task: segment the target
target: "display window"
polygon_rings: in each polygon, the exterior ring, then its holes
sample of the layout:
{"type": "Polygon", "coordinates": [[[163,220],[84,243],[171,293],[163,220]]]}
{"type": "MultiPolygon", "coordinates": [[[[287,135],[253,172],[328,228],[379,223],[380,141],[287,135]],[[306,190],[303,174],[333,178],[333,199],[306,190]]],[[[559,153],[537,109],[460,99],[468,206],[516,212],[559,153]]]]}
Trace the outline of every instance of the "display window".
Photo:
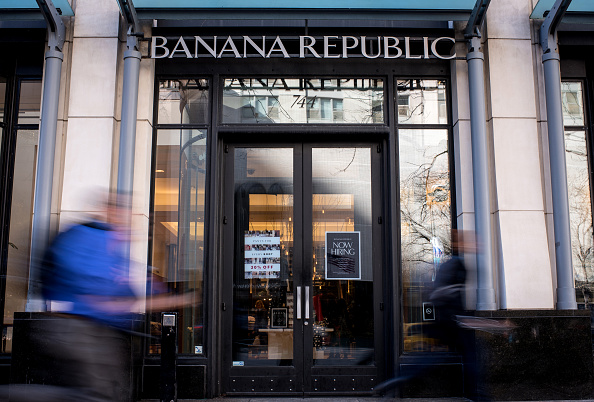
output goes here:
{"type": "Polygon", "coordinates": [[[3,215],[5,224],[3,250],[6,257],[6,264],[3,268],[3,279],[1,283],[3,291],[2,353],[10,353],[12,349],[12,340],[14,313],[26,311],[29,283],[29,270],[31,231],[35,182],[35,171],[37,158],[39,135],[39,125],[42,83],[38,77],[20,77],[16,76],[7,86],[7,80],[0,84],[0,93],[3,103],[1,152],[2,168],[2,180],[6,185],[0,193],[8,206],[3,215]]]}

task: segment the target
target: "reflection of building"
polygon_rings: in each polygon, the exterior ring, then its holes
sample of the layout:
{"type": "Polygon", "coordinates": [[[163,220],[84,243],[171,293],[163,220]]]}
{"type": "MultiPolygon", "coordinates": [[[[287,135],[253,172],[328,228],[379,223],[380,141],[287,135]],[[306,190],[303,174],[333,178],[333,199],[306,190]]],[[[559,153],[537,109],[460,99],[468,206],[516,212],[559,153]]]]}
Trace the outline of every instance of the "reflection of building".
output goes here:
{"type": "MultiPolygon", "coordinates": [[[[578,362],[571,345],[583,345],[589,326],[574,324],[585,317],[576,309],[589,308],[594,296],[594,256],[592,220],[592,128],[593,114],[591,7],[574,0],[559,30],[562,81],[560,99],[563,114],[569,236],[556,237],[559,172],[548,148],[551,115],[548,109],[538,30],[553,1],[497,0],[488,6],[481,50],[484,86],[470,77],[464,31],[476,0],[459,0],[446,11],[427,1],[368,4],[353,0],[331,9],[304,8],[263,0],[241,10],[206,1],[201,9],[177,8],[183,1],[134,0],[142,33],[137,112],[132,112],[123,94],[133,86],[124,74],[127,30],[115,0],[56,0],[66,31],[57,102],[41,103],[43,84],[52,80],[46,69],[47,31],[34,1],[1,4],[0,123],[0,206],[0,288],[3,313],[1,371],[6,382],[9,368],[19,357],[12,350],[14,317],[34,304],[35,267],[30,262],[38,220],[33,206],[43,204],[51,214],[51,235],[95,209],[87,193],[97,188],[115,188],[127,163],[133,165],[133,241],[129,253],[137,263],[131,274],[143,296],[148,265],[157,285],[174,293],[191,292],[194,303],[177,311],[179,399],[230,394],[299,395],[369,393],[375,383],[420,360],[424,351],[436,353],[448,373],[447,386],[426,387],[431,396],[461,395],[461,359],[432,337],[422,310],[440,262],[452,253],[450,228],[473,230],[479,218],[487,216],[491,264],[468,257],[469,266],[483,271],[472,278],[467,293],[467,307],[486,310],[485,314],[541,325],[553,336],[546,343],[564,334],[571,342],[558,347],[578,362]],[[361,280],[335,280],[326,278],[326,232],[361,232],[361,280]],[[279,231],[279,255],[246,256],[246,232],[279,231]],[[41,121],[57,128],[54,166],[43,164],[39,117],[57,103],[57,121],[41,121]],[[470,122],[476,115],[468,92],[485,87],[486,143],[483,153],[472,151],[480,136],[470,122]],[[136,122],[134,158],[122,157],[120,132],[127,119],[136,122]],[[53,172],[52,197],[40,197],[34,181],[44,172],[53,172]],[[556,262],[562,246],[570,244],[571,263],[556,262]],[[482,214],[479,206],[482,183],[490,194],[482,214]],[[247,263],[263,265],[259,274],[246,275],[247,263]],[[485,180],[478,179],[480,162],[485,162],[485,180]],[[558,304],[560,294],[577,298],[558,304]],[[569,288],[560,285],[568,276],[569,288]]],[[[162,325],[160,312],[145,313],[146,332],[153,335],[142,349],[137,393],[149,399],[158,396],[162,325]]],[[[547,366],[541,349],[529,357],[536,367],[547,366]]],[[[515,344],[535,346],[518,331],[515,344]]],[[[497,389],[512,389],[502,376],[497,389]]],[[[591,366],[585,363],[580,372],[591,376],[591,366]]]]}
{"type": "Polygon", "coordinates": [[[225,85],[224,105],[228,108],[225,115],[229,121],[248,123],[311,123],[359,124],[370,122],[381,123],[383,119],[383,94],[382,81],[352,78],[350,79],[328,79],[226,80],[225,85]]]}

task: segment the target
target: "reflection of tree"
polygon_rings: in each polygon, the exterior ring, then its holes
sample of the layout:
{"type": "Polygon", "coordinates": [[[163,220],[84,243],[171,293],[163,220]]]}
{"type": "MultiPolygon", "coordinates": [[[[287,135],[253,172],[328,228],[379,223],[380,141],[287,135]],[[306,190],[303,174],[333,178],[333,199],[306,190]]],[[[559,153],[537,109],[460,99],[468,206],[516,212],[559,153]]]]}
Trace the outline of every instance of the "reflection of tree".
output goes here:
{"type": "Polygon", "coordinates": [[[445,253],[449,254],[451,248],[449,232],[450,225],[449,180],[449,171],[442,166],[447,166],[447,150],[434,154],[427,162],[419,164],[410,174],[401,181],[401,214],[403,227],[402,250],[403,260],[412,265],[416,263],[428,263],[433,262],[433,248],[431,242],[432,237],[439,237],[443,244],[445,253]]]}
{"type": "Polygon", "coordinates": [[[433,244],[440,245],[444,255],[451,254],[450,228],[451,224],[449,170],[447,146],[447,134],[443,131],[408,130],[400,132],[400,153],[401,157],[400,172],[401,176],[400,187],[402,272],[404,305],[403,310],[405,323],[422,322],[422,301],[428,301],[429,292],[432,288],[432,280],[438,260],[434,258],[433,244]]]}
{"type": "Polygon", "coordinates": [[[581,299],[587,303],[592,296],[594,289],[594,285],[591,280],[594,273],[593,264],[594,253],[593,246],[593,233],[590,190],[587,165],[587,158],[584,133],[580,132],[581,138],[574,133],[568,133],[566,140],[568,171],[568,188],[570,215],[570,222],[573,260],[576,282],[575,286],[578,293],[578,300],[581,299]]]}
{"type": "Polygon", "coordinates": [[[445,106],[445,82],[433,80],[400,80],[398,83],[398,113],[399,123],[404,124],[426,122],[431,121],[437,123],[443,116],[439,113],[445,106]]]}
{"type": "Polygon", "coordinates": [[[366,92],[358,91],[346,91],[344,98],[345,102],[344,121],[350,123],[362,124],[379,123],[383,123],[383,93],[381,90],[370,90],[366,92]]]}

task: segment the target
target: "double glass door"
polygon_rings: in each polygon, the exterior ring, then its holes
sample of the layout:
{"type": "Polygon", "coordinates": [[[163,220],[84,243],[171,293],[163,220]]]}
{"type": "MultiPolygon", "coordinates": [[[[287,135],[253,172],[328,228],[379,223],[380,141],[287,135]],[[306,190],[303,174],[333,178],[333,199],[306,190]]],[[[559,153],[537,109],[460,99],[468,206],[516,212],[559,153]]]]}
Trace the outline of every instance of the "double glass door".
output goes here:
{"type": "Polygon", "coordinates": [[[382,257],[380,183],[381,148],[376,144],[298,144],[259,145],[229,144],[225,146],[224,230],[223,245],[223,301],[222,305],[223,391],[229,394],[256,393],[288,394],[337,392],[342,393],[367,393],[379,382],[383,367],[383,332],[381,271],[382,257]]]}

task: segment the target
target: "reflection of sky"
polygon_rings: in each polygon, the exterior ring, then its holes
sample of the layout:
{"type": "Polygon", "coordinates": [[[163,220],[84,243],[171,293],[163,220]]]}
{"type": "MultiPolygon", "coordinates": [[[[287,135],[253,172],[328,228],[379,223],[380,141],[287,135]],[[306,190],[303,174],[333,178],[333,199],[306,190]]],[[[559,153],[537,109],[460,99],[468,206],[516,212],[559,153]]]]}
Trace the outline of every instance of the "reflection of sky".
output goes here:
{"type": "Polygon", "coordinates": [[[445,82],[433,80],[398,80],[398,120],[399,124],[447,124],[446,89],[445,82]]]}
{"type": "Polygon", "coordinates": [[[565,126],[581,126],[584,124],[583,111],[583,95],[581,82],[562,82],[562,96],[563,118],[565,126]]]}

